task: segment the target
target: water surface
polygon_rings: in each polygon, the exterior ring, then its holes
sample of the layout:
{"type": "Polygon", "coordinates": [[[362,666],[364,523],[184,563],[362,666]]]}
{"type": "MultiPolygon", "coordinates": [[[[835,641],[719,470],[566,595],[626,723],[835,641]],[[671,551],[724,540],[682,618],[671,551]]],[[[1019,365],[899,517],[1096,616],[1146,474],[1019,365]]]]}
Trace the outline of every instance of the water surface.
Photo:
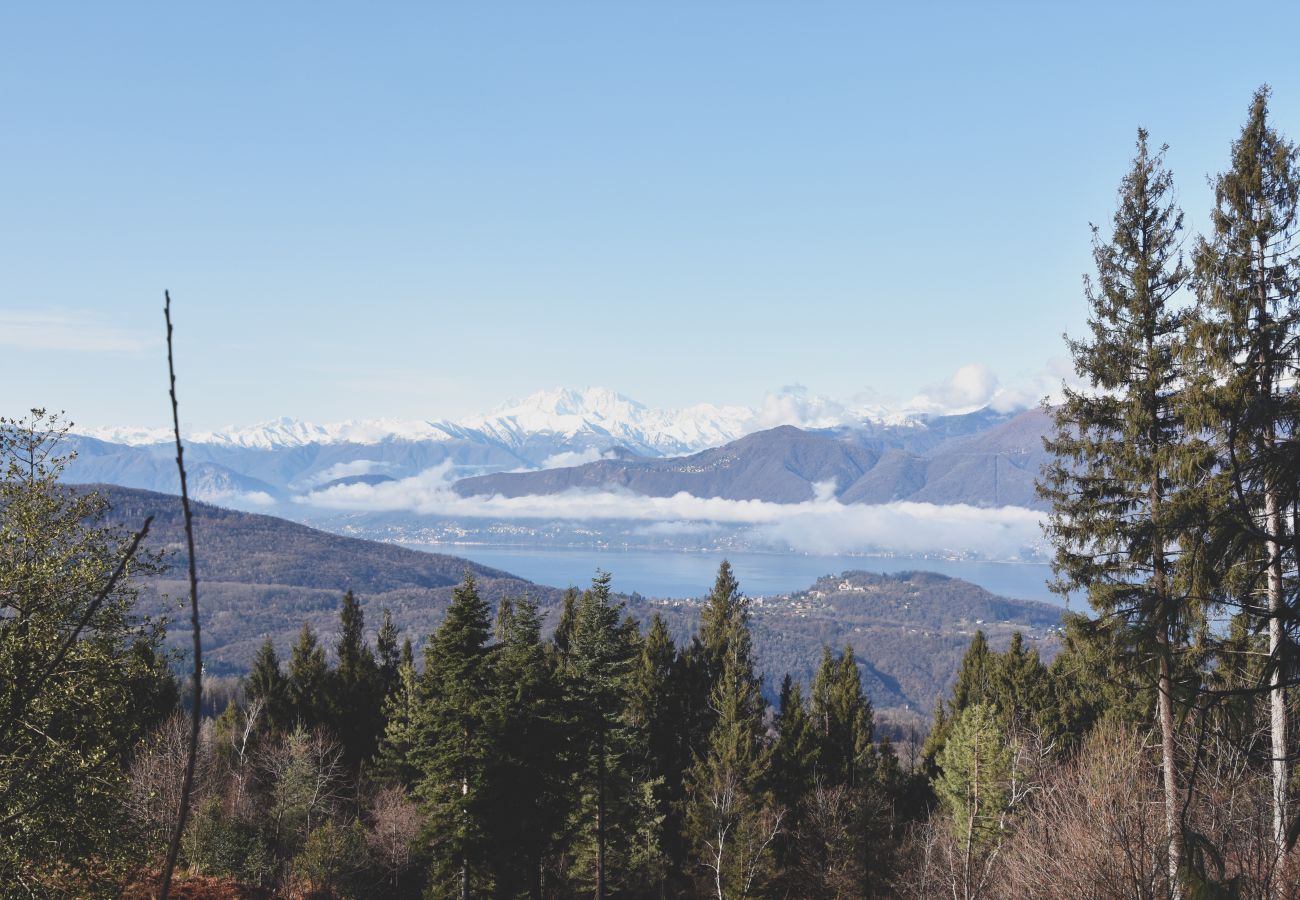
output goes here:
{"type": "Polygon", "coordinates": [[[1064,605],[1062,599],[1049,591],[1046,585],[1052,574],[1046,563],[1018,563],[902,557],[828,556],[750,552],[701,552],[657,550],[546,549],[454,544],[410,545],[419,549],[464,557],[486,566],[500,569],[537,583],[561,587],[586,585],[599,568],[612,573],[614,590],[662,598],[698,597],[707,592],[724,557],[730,561],[745,593],[755,595],[786,593],[809,587],[818,577],[854,569],[882,573],[894,573],[912,570],[929,571],[967,580],[997,595],[1064,605]]]}

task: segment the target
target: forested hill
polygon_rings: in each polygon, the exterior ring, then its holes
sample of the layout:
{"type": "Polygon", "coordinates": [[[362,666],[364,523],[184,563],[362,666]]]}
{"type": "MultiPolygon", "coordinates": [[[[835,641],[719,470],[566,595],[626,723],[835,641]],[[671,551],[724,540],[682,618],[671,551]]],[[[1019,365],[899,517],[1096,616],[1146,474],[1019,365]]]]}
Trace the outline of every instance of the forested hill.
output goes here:
{"type": "MultiPolygon", "coordinates": [[[[213,675],[246,671],[261,641],[269,635],[286,655],[304,622],[310,623],[327,648],[335,644],[338,628],[337,612],[342,592],[352,589],[362,603],[370,631],[378,625],[385,607],[418,649],[440,623],[454,587],[469,569],[489,602],[526,595],[538,601],[550,627],[555,623],[563,591],[462,559],[328,533],[275,517],[234,511],[200,503],[194,505],[206,666],[213,675]]],[[[928,713],[936,698],[949,688],[974,630],[985,629],[993,646],[1004,646],[1015,629],[1024,632],[1029,643],[1050,653],[1061,611],[1046,604],[1001,598],[965,581],[925,572],[890,575],[850,572],[825,577],[804,591],[755,598],[752,609],[755,646],[770,691],[786,673],[808,682],[825,647],[853,646],[869,696],[879,708],[911,707],[928,713]]],[[[164,551],[171,570],[149,582],[140,608],[149,614],[169,613],[168,645],[183,648],[189,645],[188,617],[167,597],[185,598],[185,554],[179,498],[170,495],[104,485],[95,487],[112,502],[112,520],[134,528],[148,515],[155,516],[148,545],[164,551]]],[[[688,641],[698,625],[699,602],[643,599],[633,594],[627,610],[645,624],[656,612],[666,619],[679,643],[688,641]]],[[[702,582],[698,594],[703,597],[710,585],[702,582]]],[[[743,591],[745,572],[737,571],[743,591]]]]}
{"type": "MultiPolygon", "coordinates": [[[[350,589],[361,599],[371,628],[378,625],[384,607],[391,610],[395,623],[417,642],[440,622],[453,588],[469,570],[487,599],[528,595],[549,609],[556,606],[561,592],[458,557],[410,550],[392,545],[331,534],[282,519],[194,503],[195,535],[204,631],[205,665],[215,674],[245,670],[265,635],[286,651],[304,622],[311,623],[328,647],[334,643],[340,594],[350,589]]],[[[176,599],[187,597],[184,576],[186,561],[181,504],[176,496],[109,485],[91,485],[112,503],[111,520],[136,529],[147,515],[155,516],[147,546],[165,552],[170,571],[148,582],[140,609],[152,615],[169,614],[168,645],[189,645],[188,617],[180,614],[176,599]]]]}

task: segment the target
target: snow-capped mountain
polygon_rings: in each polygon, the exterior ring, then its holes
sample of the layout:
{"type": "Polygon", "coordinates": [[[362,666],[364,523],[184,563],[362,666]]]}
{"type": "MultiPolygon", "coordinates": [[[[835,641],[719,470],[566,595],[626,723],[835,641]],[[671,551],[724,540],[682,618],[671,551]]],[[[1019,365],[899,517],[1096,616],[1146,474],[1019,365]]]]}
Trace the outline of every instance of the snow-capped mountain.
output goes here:
{"type": "Polygon", "coordinates": [[[514,448],[523,448],[540,436],[554,436],[585,445],[620,445],[641,454],[654,456],[675,454],[720,445],[746,433],[755,411],[745,407],[702,404],[678,410],[653,409],[606,388],[595,387],[580,391],[562,388],[537,393],[518,401],[508,403],[487,414],[474,416],[456,422],[444,421],[432,423],[449,437],[473,440],[486,440],[514,448]]]}
{"type": "MultiPolygon", "coordinates": [[[[542,392],[502,405],[491,412],[456,420],[367,419],[320,425],[286,417],[251,426],[187,433],[190,443],[245,449],[274,449],[345,443],[367,445],[390,441],[436,441],[469,440],[520,449],[542,436],[580,442],[576,449],[615,444],[642,454],[655,456],[695,451],[726,443],[757,427],[757,411],[748,407],[701,404],[677,410],[653,409],[606,388],[592,387],[581,391],[563,388],[542,392]]],[[[80,428],[83,435],[117,444],[145,446],[171,441],[170,430],[134,427],[80,428]]]]}

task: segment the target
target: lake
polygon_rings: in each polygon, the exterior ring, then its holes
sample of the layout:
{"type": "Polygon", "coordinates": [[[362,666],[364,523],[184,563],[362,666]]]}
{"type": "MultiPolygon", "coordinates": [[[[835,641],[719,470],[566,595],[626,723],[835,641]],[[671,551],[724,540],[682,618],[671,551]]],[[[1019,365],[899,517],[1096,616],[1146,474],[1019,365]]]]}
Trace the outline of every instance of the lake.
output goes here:
{"type": "Polygon", "coordinates": [[[1050,566],[1044,563],[1020,563],[897,557],[827,556],[749,552],[704,552],[644,550],[542,549],[455,544],[409,545],[415,549],[450,554],[511,573],[537,583],[560,587],[588,585],[597,568],[612,572],[614,590],[662,598],[701,597],[711,587],[719,564],[725,557],[731,562],[743,591],[750,595],[785,593],[809,587],[818,577],[854,569],[885,573],[922,570],[964,579],[1001,596],[1041,601],[1063,607],[1062,599],[1048,590],[1046,583],[1051,576],[1050,566]]]}

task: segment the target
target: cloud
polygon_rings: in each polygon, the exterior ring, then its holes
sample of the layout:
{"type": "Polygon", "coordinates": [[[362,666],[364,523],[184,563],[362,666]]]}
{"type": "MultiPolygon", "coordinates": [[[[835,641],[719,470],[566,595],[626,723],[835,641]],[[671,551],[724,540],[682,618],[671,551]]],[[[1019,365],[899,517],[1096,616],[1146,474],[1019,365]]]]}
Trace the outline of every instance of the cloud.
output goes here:
{"type": "Polygon", "coordinates": [[[274,497],[264,491],[234,491],[212,490],[196,492],[195,497],[202,501],[225,507],[239,509],[264,509],[275,505],[276,501],[274,497]]]}
{"type": "Polygon", "coordinates": [[[603,452],[599,449],[594,447],[579,451],[565,451],[554,454],[541,461],[540,469],[562,468],[573,467],[613,457],[608,451],[603,452]]]}
{"type": "Polygon", "coordinates": [[[985,509],[962,505],[945,506],[906,502],[877,505],[846,505],[833,498],[830,485],[819,485],[813,500],[792,504],[696,497],[682,492],[670,497],[648,497],[624,491],[570,491],[559,494],[518,497],[462,497],[450,489],[450,467],[445,464],[407,479],[373,485],[358,484],[334,486],[296,499],[300,502],[323,507],[363,511],[405,511],[437,517],[464,518],[633,522],[667,530],[693,523],[740,528],[756,541],[778,548],[806,552],[861,552],[885,550],[909,554],[949,552],[973,553],[992,558],[1017,558],[1041,543],[1041,512],[1015,507],[985,509]]]}
{"type": "Polygon", "coordinates": [[[367,459],[357,459],[349,461],[337,463],[317,473],[311,477],[308,483],[312,485],[319,485],[340,478],[352,476],[369,474],[380,469],[391,468],[391,464],[387,462],[367,459]]]}
{"type": "Polygon", "coordinates": [[[804,386],[796,384],[783,386],[779,391],[768,393],[749,424],[748,430],[758,430],[787,425],[805,428],[820,428],[831,427],[851,421],[853,417],[842,403],[821,395],[810,395],[804,386]]]}
{"type": "Polygon", "coordinates": [[[96,314],[85,311],[46,310],[38,311],[0,310],[0,346],[31,350],[132,353],[155,347],[160,343],[160,339],[142,337],[134,332],[103,321],[96,314]]]}
{"type": "Polygon", "coordinates": [[[988,405],[993,401],[1000,387],[999,377],[988,367],[979,363],[972,363],[963,366],[945,380],[926,386],[908,405],[922,412],[941,415],[970,412],[988,405]]]}

